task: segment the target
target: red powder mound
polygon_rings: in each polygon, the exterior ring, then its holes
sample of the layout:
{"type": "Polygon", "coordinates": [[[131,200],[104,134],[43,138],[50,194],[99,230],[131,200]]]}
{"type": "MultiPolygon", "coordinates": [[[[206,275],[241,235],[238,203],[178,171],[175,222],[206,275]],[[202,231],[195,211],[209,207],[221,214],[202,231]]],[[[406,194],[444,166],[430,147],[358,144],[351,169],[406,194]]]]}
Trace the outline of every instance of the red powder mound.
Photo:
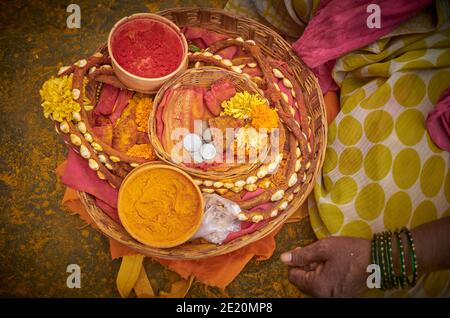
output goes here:
{"type": "Polygon", "coordinates": [[[183,50],[182,43],[177,33],[167,25],[157,21],[145,18],[138,18],[125,23],[119,26],[114,33],[111,43],[112,54],[116,60],[124,69],[133,74],[141,77],[150,78],[155,78],[162,77],[171,73],[177,69],[181,62],[183,57],[183,50]]]}

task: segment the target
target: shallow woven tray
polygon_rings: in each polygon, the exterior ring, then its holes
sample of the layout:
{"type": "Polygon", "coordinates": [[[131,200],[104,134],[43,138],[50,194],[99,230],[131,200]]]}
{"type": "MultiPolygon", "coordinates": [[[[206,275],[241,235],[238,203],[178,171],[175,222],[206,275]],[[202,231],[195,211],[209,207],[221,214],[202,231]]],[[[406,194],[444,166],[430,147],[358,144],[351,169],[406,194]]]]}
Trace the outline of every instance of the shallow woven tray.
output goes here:
{"type": "Polygon", "coordinates": [[[314,151],[310,177],[306,181],[306,190],[298,193],[285,212],[270,221],[262,228],[250,234],[242,236],[224,245],[219,245],[200,243],[187,243],[177,247],[168,249],[151,248],[136,241],[129,235],[121,225],[112,220],[109,216],[96,206],[94,198],[83,192],[78,193],[88,212],[98,227],[104,234],[142,254],[167,259],[201,259],[225,254],[239,249],[266,236],[283,224],[305,201],[312,189],[316,178],[322,165],[325,150],[327,130],[326,119],[323,97],[317,80],[313,74],[301,61],[291,49],[291,45],[275,32],[269,28],[251,19],[230,14],[222,10],[198,8],[178,8],[163,11],[158,13],[176,23],[179,27],[188,26],[196,26],[208,29],[234,37],[240,36],[244,38],[253,40],[260,46],[263,53],[273,58],[287,62],[290,66],[296,79],[302,88],[305,106],[309,115],[312,119],[312,132],[314,136],[314,151]]]}
{"type": "MultiPolygon", "coordinates": [[[[193,86],[209,88],[214,82],[220,79],[226,78],[234,84],[238,92],[246,91],[252,93],[262,95],[261,91],[254,82],[246,78],[242,75],[216,67],[209,66],[196,69],[189,69],[181,75],[165,83],[158,92],[154,99],[152,113],[149,120],[149,130],[150,140],[159,158],[166,162],[177,166],[192,176],[207,178],[211,180],[221,180],[234,177],[245,171],[246,172],[253,170],[262,164],[260,162],[239,164],[232,167],[226,171],[204,171],[200,169],[186,167],[185,165],[173,162],[170,155],[164,149],[156,133],[156,113],[163,97],[168,89],[178,87],[189,86],[193,86]]],[[[268,148],[263,152],[267,156],[268,148]]]]}

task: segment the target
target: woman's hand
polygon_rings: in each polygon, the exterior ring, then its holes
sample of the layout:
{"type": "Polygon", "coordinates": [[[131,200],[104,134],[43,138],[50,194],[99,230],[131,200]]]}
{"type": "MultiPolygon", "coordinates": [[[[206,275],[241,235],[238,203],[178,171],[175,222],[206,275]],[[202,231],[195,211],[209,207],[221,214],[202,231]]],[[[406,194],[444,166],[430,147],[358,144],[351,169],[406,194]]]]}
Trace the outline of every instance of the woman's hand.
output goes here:
{"type": "Polygon", "coordinates": [[[281,255],[281,260],[289,266],[289,280],[301,291],[311,296],[318,297],[353,297],[361,295],[367,288],[366,281],[369,274],[366,270],[371,261],[371,240],[347,237],[331,237],[317,241],[312,244],[302,248],[297,248],[281,255]]]}

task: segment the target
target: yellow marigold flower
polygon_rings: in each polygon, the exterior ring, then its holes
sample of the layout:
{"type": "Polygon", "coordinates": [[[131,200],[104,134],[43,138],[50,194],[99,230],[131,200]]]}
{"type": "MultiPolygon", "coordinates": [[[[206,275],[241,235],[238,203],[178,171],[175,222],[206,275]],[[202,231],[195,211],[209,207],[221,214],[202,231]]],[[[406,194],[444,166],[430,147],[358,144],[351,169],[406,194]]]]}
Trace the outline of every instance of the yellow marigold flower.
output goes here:
{"type": "Polygon", "coordinates": [[[253,106],[250,111],[250,116],[252,120],[251,122],[251,126],[257,129],[263,128],[269,130],[278,127],[278,114],[276,109],[272,109],[266,104],[259,104],[253,106]]]}
{"type": "Polygon", "coordinates": [[[256,106],[267,105],[267,102],[258,95],[256,94],[251,94],[245,90],[244,92],[240,92],[234,95],[230,100],[222,102],[221,106],[224,109],[221,115],[226,115],[231,116],[235,118],[242,119],[246,119],[250,117],[250,112],[252,108],[256,106]]]}
{"type": "Polygon", "coordinates": [[[73,75],[69,76],[57,77],[53,77],[46,81],[41,88],[40,93],[44,115],[47,119],[51,114],[53,120],[61,122],[65,120],[72,120],[73,117],[72,112],[80,112],[80,105],[72,98],[72,79],[73,75]]]}
{"type": "Polygon", "coordinates": [[[145,158],[143,159],[152,160],[156,160],[157,158],[153,148],[150,144],[136,144],[129,148],[126,154],[132,157],[145,158]]]}

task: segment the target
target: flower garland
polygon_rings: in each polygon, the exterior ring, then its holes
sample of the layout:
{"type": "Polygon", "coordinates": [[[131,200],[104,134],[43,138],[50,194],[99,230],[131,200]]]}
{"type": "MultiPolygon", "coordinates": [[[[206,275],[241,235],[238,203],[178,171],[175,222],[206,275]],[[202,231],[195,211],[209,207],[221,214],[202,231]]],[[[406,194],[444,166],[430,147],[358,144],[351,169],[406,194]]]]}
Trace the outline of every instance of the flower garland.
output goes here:
{"type": "MultiPolygon", "coordinates": [[[[80,112],[80,105],[73,99],[72,87],[73,73],[72,75],[59,77],[52,77],[44,83],[40,91],[40,96],[43,101],[41,105],[43,108],[44,115],[47,119],[50,115],[53,120],[60,122],[65,120],[69,121],[73,119],[73,112],[80,112]]],[[[84,99],[84,103],[87,107],[91,103],[83,93],[84,99]]],[[[87,80],[83,83],[86,84],[87,80]]]]}

